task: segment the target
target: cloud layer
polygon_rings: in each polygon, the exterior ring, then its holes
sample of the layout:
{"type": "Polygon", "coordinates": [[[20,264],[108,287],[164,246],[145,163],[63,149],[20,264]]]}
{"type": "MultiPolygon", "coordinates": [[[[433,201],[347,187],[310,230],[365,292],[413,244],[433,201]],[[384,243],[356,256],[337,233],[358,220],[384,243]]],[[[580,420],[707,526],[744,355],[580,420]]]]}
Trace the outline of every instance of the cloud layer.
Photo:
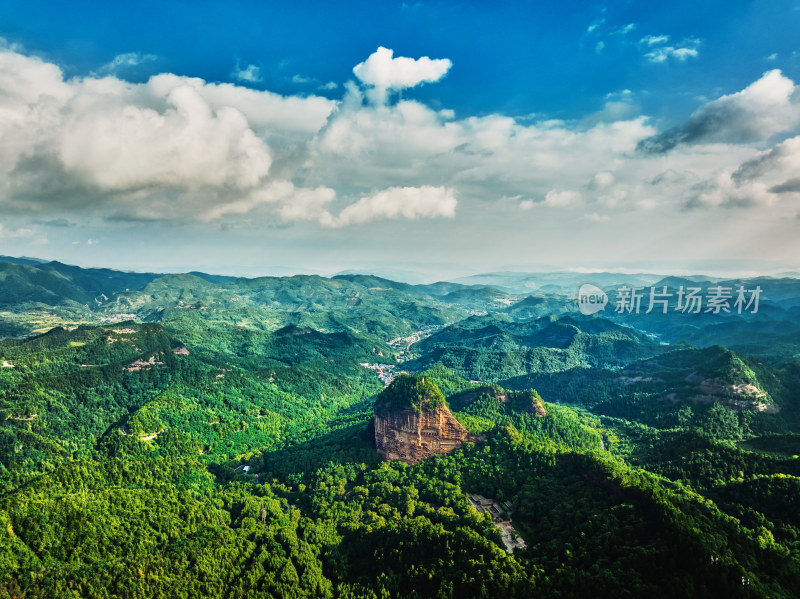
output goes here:
{"type": "Polygon", "coordinates": [[[403,218],[410,219],[444,217],[455,218],[457,201],[453,190],[442,187],[422,186],[420,187],[393,187],[365,196],[355,203],[348,206],[336,217],[324,222],[327,226],[344,226],[364,223],[379,219],[392,219],[403,218]]]}
{"type": "MultiPolygon", "coordinates": [[[[639,110],[632,92],[625,90],[580,122],[524,121],[497,114],[459,118],[451,111],[389,93],[442,79],[453,65],[448,59],[394,57],[394,51],[381,47],[353,69],[358,82],[346,82],[340,101],[316,96],[290,96],[166,73],[132,84],[109,73],[68,80],[58,66],[12,48],[0,50],[0,203],[5,215],[27,216],[40,222],[75,222],[80,220],[220,223],[249,222],[270,225],[306,221],[328,228],[355,227],[382,220],[457,219],[462,213],[517,218],[522,208],[527,219],[567,213],[601,227],[635,212],[711,209],[743,210],[766,205],[777,217],[797,213],[800,189],[800,93],[793,81],[774,69],[744,88],[701,105],[683,125],[661,132],[639,110]]],[[[649,51],[675,49],[666,36],[650,36],[639,41],[649,51]]],[[[257,80],[258,70],[247,66],[237,76],[248,83],[257,80]]],[[[0,234],[8,238],[28,229],[4,227],[0,234]]]]}
{"type": "Polygon", "coordinates": [[[720,98],[706,104],[698,110],[682,125],[645,140],[640,145],[640,149],[646,152],[665,152],[680,144],[689,144],[714,142],[743,143],[765,140],[777,134],[795,130],[800,124],[800,92],[795,84],[778,70],[771,70],[743,90],[720,98]]]}

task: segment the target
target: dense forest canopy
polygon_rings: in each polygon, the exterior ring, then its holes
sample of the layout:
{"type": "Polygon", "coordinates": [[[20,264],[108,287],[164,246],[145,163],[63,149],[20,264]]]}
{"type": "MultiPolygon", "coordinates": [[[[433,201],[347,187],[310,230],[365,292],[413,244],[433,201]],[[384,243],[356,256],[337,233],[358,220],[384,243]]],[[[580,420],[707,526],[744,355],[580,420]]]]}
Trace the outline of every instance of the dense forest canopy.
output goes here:
{"type": "Polygon", "coordinates": [[[158,276],[26,261],[0,263],[0,597],[693,597],[702,596],[795,597],[800,586],[800,420],[800,280],[779,280],[779,294],[765,296],[763,316],[710,315],[689,325],[678,315],[627,320],[614,313],[583,317],[563,292],[525,294],[486,285],[410,285],[364,275],[239,279],[200,274],[158,276]],[[423,410],[446,405],[471,435],[468,443],[416,465],[383,460],[375,450],[375,410],[423,410]]]}
{"type": "Polygon", "coordinates": [[[379,394],[375,403],[375,409],[384,411],[410,409],[418,412],[427,409],[434,409],[446,405],[445,397],[438,385],[429,377],[422,375],[413,375],[402,373],[384,390],[379,394]]]}

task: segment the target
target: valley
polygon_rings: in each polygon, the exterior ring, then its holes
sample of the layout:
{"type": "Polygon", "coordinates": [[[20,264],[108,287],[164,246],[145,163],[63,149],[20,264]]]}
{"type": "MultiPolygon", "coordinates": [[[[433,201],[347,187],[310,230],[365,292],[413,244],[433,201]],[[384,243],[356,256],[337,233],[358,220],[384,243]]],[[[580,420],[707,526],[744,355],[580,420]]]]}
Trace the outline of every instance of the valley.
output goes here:
{"type": "MultiPolygon", "coordinates": [[[[0,554],[0,597],[135,596],[491,597],[665,596],[664,588],[755,597],[792,597],[800,584],[800,524],[793,508],[800,495],[800,279],[762,280],[764,306],[756,315],[702,314],[689,329],[679,315],[581,315],[564,276],[532,291],[468,284],[411,285],[364,275],[240,279],[194,274],[148,275],[71,267],[58,263],[0,264],[3,286],[0,306],[0,554]]],[[[632,280],[608,275],[615,284],[632,280]]]]}

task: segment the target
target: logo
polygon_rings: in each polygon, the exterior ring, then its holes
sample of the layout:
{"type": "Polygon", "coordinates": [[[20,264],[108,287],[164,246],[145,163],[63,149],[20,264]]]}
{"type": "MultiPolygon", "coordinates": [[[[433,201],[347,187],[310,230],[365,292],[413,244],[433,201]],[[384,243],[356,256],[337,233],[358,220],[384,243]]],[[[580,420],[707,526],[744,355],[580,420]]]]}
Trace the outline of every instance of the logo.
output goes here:
{"type": "MultiPolygon", "coordinates": [[[[648,293],[645,287],[630,287],[623,284],[616,291],[613,311],[617,314],[649,314],[653,312],[664,314],[679,312],[685,314],[710,313],[714,315],[738,314],[749,313],[754,315],[759,312],[759,304],[764,291],[758,284],[751,290],[740,284],[737,288],[718,285],[708,287],[703,295],[703,288],[680,286],[676,289],[663,285],[659,287],[651,286],[648,293]]],[[[583,315],[591,315],[603,310],[609,302],[609,297],[601,288],[589,283],[582,285],[578,291],[578,308],[583,315]]]]}
{"type": "Polygon", "coordinates": [[[589,284],[583,284],[578,291],[578,306],[581,313],[585,315],[592,315],[604,309],[608,302],[608,297],[604,291],[595,285],[589,284]]]}

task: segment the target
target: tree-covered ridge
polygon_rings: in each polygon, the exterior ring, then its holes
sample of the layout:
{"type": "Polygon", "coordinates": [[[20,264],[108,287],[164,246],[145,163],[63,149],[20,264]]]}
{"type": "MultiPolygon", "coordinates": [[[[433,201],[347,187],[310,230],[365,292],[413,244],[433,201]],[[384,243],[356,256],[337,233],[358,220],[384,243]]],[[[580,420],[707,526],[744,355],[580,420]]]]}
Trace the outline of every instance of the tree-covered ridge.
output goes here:
{"type": "MultiPolygon", "coordinates": [[[[698,596],[795,597],[800,583],[800,526],[795,509],[800,473],[800,363],[789,351],[783,361],[762,360],[719,346],[666,345],[648,329],[637,330],[609,315],[585,318],[547,309],[563,301],[553,296],[516,299],[503,290],[445,284],[411,286],[369,276],[236,279],[194,273],[153,278],[86,307],[72,298],[45,307],[35,301],[0,306],[0,325],[19,337],[0,340],[0,597],[473,597],[698,596]],[[401,406],[445,405],[474,437],[460,449],[413,466],[383,461],[374,448],[374,409],[396,402],[401,406]],[[477,493],[503,504],[527,548],[508,553],[494,516],[474,510],[467,497],[477,493]],[[375,372],[409,370],[386,389],[375,372]],[[48,332],[29,336],[32,322],[48,332]]],[[[792,285],[785,286],[785,305],[765,303],[778,349],[791,346],[792,285]]],[[[731,339],[752,330],[729,319],[717,322],[731,339]]],[[[684,329],[670,316],[658,324],[667,335],[684,329]]],[[[29,281],[42,266],[21,262],[29,281]]]]}
{"type": "Polygon", "coordinates": [[[465,316],[470,309],[486,307],[479,300],[468,307],[446,301],[420,287],[369,276],[346,275],[330,278],[308,275],[285,277],[234,278],[196,273],[161,275],[115,271],[106,269],[83,269],[58,263],[13,263],[0,260],[0,279],[4,284],[0,293],[0,335],[14,336],[46,331],[54,325],[72,326],[135,318],[139,321],[160,322],[170,331],[202,337],[209,331],[232,331],[271,332],[286,326],[308,327],[324,333],[347,332],[371,336],[384,341],[412,333],[426,326],[440,326],[465,316]]]}
{"type": "Polygon", "coordinates": [[[417,412],[438,408],[446,406],[445,397],[438,385],[428,377],[421,375],[411,375],[403,373],[398,376],[386,389],[379,394],[376,403],[376,411],[383,412],[411,409],[417,412]]]}
{"type": "Polygon", "coordinates": [[[9,306],[33,303],[39,303],[51,306],[62,305],[97,305],[115,294],[131,289],[139,289],[159,275],[146,273],[132,273],[107,269],[86,269],[61,263],[56,261],[36,263],[29,261],[24,264],[9,262],[0,258],[0,306],[9,306]]]}
{"type": "Polygon", "coordinates": [[[0,558],[6,566],[0,588],[10,595],[24,590],[36,596],[193,596],[224,597],[239,593],[257,597],[312,596],[332,597],[427,596],[488,597],[653,595],[694,596],[719,593],[757,597],[791,597],[799,572],[789,549],[762,524],[750,529],[696,493],[599,453],[588,453],[545,434],[526,434],[508,425],[488,434],[485,441],[411,467],[397,462],[358,461],[352,437],[333,438],[316,449],[317,466],[290,474],[260,471],[269,484],[253,484],[253,476],[212,475],[199,459],[122,459],[66,465],[5,497],[0,514],[0,558]],[[515,525],[529,542],[527,549],[509,556],[488,516],[476,513],[466,500],[467,491],[512,502],[515,525]]]}
{"type": "Polygon", "coordinates": [[[382,386],[358,362],[345,351],[336,353],[343,340],[335,335],[316,339],[303,353],[292,351],[287,365],[279,359],[287,353],[287,345],[267,346],[261,370],[254,371],[224,360],[201,359],[158,325],[127,323],[103,327],[53,330],[44,335],[27,339],[0,341],[0,357],[13,366],[0,370],[0,483],[12,487],[65,461],[102,456],[202,454],[218,460],[285,443],[289,439],[307,438],[324,430],[325,422],[376,393],[382,386]]]}
{"type": "Polygon", "coordinates": [[[754,358],[747,357],[717,345],[705,348],[681,348],[666,353],[658,357],[631,363],[620,373],[629,382],[651,382],[669,385],[669,392],[684,395],[717,395],[721,400],[744,401],[768,405],[778,400],[785,400],[786,392],[778,374],[769,366],[754,358]]]}
{"type": "Polygon", "coordinates": [[[659,355],[665,348],[643,333],[601,319],[590,319],[580,322],[569,316],[542,318],[530,321],[515,322],[505,315],[472,316],[443,329],[418,344],[420,357],[412,363],[412,367],[423,368],[439,363],[454,370],[466,378],[502,384],[516,377],[539,372],[553,373],[582,367],[616,369],[638,359],[659,355]]]}

